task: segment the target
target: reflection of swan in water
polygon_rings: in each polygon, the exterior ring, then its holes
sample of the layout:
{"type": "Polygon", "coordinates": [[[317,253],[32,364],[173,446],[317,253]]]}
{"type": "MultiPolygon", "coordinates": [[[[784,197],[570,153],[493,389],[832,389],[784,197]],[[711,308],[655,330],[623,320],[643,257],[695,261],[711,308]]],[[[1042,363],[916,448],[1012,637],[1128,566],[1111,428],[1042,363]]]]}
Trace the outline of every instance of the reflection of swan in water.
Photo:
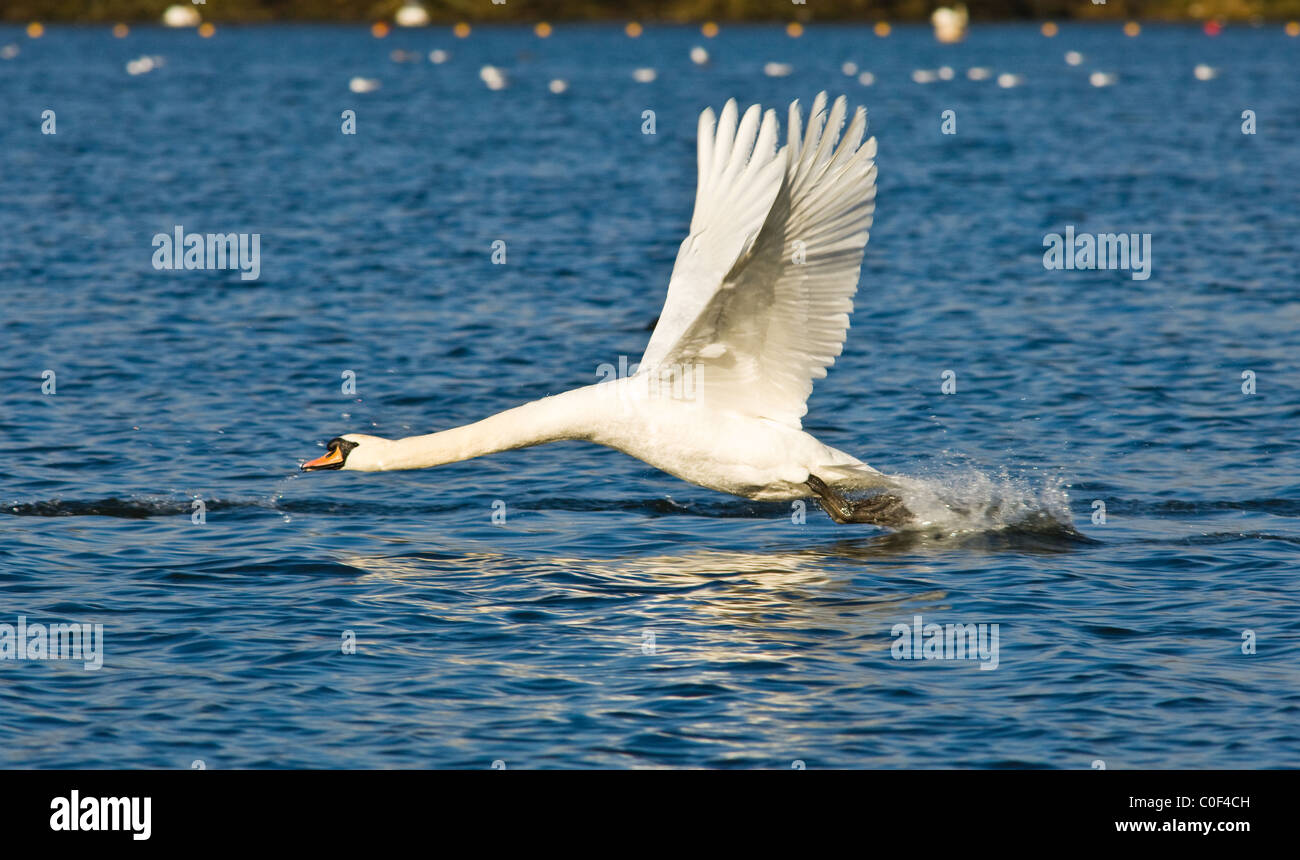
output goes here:
{"type": "MultiPolygon", "coordinates": [[[[401,587],[371,589],[372,600],[391,601],[395,611],[413,611],[451,623],[509,617],[520,610],[564,612],[566,607],[607,600],[646,620],[647,629],[667,630],[679,643],[683,634],[694,638],[693,648],[711,659],[762,659],[752,645],[763,642],[823,644],[829,636],[861,638],[862,646],[845,652],[845,660],[866,651],[889,649],[891,625],[947,607],[947,590],[924,556],[937,555],[954,540],[915,532],[899,532],[796,548],[778,546],[766,551],[698,550],[667,554],[602,558],[567,555],[523,557],[472,544],[432,551],[340,555],[336,560],[358,571],[363,580],[390,583],[401,587]],[[479,587],[484,579],[503,584],[489,589],[479,587]],[[544,601],[535,599],[539,585],[547,593],[544,601]]],[[[1024,552],[1064,552],[1078,543],[1058,533],[1054,539],[1045,533],[1009,546],[1024,552]]],[[[608,637],[610,647],[626,647],[627,623],[620,623],[603,630],[583,628],[595,640],[608,637]]],[[[971,534],[959,539],[962,551],[1006,549],[991,536],[971,534]]],[[[394,547],[411,547],[407,540],[390,539],[394,547]]]]}
{"type": "MultiPolygon", "coordinates": [[[[1015,550],[1021,552],[1051,554],[1071,551],[1094,541],[1055,522],[1046,527],[955,534],[914,530],[798,547],[775,546],[766,550],[736,550],[704,549],[654,555],[624,555],[606,558],[568,555],[518,556],[470,542],[433,552],[418,550],[388,554],[341,554],[337,560],[365,576],[394,581],[412,581],[446,577],[449,572],[475,577],[514,574],[521,569],[537,572],[576,573],[593,577],[590,588],[606,592],[611,586],[651,586],[688,590],[733,578],[740,582],[750,583],[752,574],[767,588],[814,588],[819,591],[830,590],[841,577],[835,571],[855,570],[869,564],[871,573],[879,576],[885,586],[896,572],[912,577],[927,571],[926,554],[936,556],[953,549],[967,552],[1015,550]]],[[[405,539],[386,538],[396,548],[413,546],[405,539]]],[[[581,590],[587,586],[568,582],[581,590]]]]}
{"type": "MultiPolygon", "coordinates": [[[[827,630],[881,633],[919,607],[927,610],[942,605],[947,593],[937,588],[917,588],[914,579],[925,566],[880,564],[881,582],[872,586],[855,579],[816,548],[762,552],[705,550],[674,554],[604,558],[565,556],[521,558],[485,548],[460,552],[418,552],[395,555],[344,555],[336,560],[361,572],[364,579],[403,584],[392,596],[395,605],[448,620],[448,615],[477,618],[512,613],[524,608],[513,589],[466,589],[453,601],[440,594],[459,579],[519,582],[521,570],[526,572],[530,590],[543,583],[550,595],[542,606],[528,599],[527,607],[560,609],[573,600],[581,604],[629,597],[628,612],[645,616],[647,627],[684,633],[685,628],[697,629],[710,640],[696,645],[721,660],[743,656],[756,639],[766,641],[824,637],[827,630]],[[744,639],[718,640],[718,621],[746,628],[744,639]],[[889,569],[910,576],[905,588],[888,577],[889,569]],[[465,591],[474,595],[472,608],[464,605],[465,591]]],[[[883,651],[891,642],[883,634],[878,644],[883,651]]],[[[853,542],[846,542],[839,550],[853,552],[853,542]]],[[[626,638],[626,626],[619,625],[617,637],[626,638]]],[[[584,629],[584,634],[599,638],[597,630],[584,629]]]]}

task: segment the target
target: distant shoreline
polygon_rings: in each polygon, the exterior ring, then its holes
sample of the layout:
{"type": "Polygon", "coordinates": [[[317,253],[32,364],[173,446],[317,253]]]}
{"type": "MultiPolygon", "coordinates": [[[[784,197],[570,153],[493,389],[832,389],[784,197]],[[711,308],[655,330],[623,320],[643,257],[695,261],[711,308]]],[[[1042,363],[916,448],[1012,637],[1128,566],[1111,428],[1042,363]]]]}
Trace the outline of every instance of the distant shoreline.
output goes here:
{"type": "MultiPolygon", "coordinates": [[[[427,26],[408,28],[393,26],[391,33],[413,33],[449,30],[462,21],[475,28],[496,29],[527,28],[543,21],[553,24],[573,26],[618,26],[634,19],[649,28],[676,29],[700,27],[706,20],[690,21],[624,17],[548,18],[521,18],[506,20],[482,20],[466,17],[431,21],[427,26]]],[[[971,21],[970,28],[1001,24],[1037,25],[1050,21],[1063,25],[1112,26],[1128,21],[1136,21],[1146,25],[1177,25],[1200,28],[1206,19],[1132,16],[1116,16],[1109,18],[1039,18],[1017,17],[982,18],[971,21]]],[[[9,14],[9,10],[0,10],[0,26],[19,29],[32,22],[58,26],[90,27],[111,27],[116,24],[164,29],[195,29],[167,27],[157,18],[122,17],[80,18],[38,17],[9,14]]],[[[311,25],[366,28],[379,21],[391,22],[391,18],[347,18],[287,17],[248,19],[213,17],[203,17],[204,22],[226,26],[251,27],[289,25],[311,25]]],[[[864,17],[825,17],[799,20],[805,28],[845,25],[869,28],[879,20],[901,26],[929,26],[928,20],[912,18],[864,17]]],[[[1248,30],[1276,27],[1295,19],[1283,15],[1245,20],[1218,19],[1227,29],[1248,30]]],[[[797,19],[779,18],[748,18],[731,20],[719,17],[711,20],[723,27],[748,27],[783,26],[797,19]]]]}
{"type": "MultiPolygon", "coordinates": [[[[816,5],[775,4],[754,0],[738,3],[691,2],[629,2],[612,11],[589,3],[539,2],[524,10],[513,4],[492,5],[485,0],[458,10],[444,8],[455,3],[426,3],[429,25],[412,30],[446,27],[463,21],[474,26],[530,26],[541,21],[569,24],[616,24],[634,20],[653,26],[698,26],[709,20],[725,25],[802,23],[806,25],[889,22],[928,24],[930,10],[941,5],[957,5],[936,0],[925,2],[872,3],[866,10],[858,0],[824,0],[816,5]],[[738,7],[752,7],[741,14],[722,14],[738,7]],[[559,10],[566,6],[578,6],[566,14],[559,10]]],[[[1095,5],[1089,0],[1035,3],[1041,14],[1018,15],[1012,2],[971,2],[972,24],[1049,21],[1077,23],[1129,21],[1200,24],[1213,19],[1234,26],[1261,26],[1300,18],[1300,3],[1293,0],[1207,0],[1191,3],[1163,0],[1116,2],[1095,5]]],[[[319,23],[368,25],[378,21],[391,21],[402,0],[335,0],[331,3],[293,0],[276,9],[259,6],[260,0],[221,0],[195,5],[182,0],[174,5],[191,6],[213,24],[319,23]]],[[[161,23],[162,11],[173,3],[152,0],[100,0],[88,11],[84,0],[10,0],[0,12],[0,23],[135,24],[161,23]]]]}

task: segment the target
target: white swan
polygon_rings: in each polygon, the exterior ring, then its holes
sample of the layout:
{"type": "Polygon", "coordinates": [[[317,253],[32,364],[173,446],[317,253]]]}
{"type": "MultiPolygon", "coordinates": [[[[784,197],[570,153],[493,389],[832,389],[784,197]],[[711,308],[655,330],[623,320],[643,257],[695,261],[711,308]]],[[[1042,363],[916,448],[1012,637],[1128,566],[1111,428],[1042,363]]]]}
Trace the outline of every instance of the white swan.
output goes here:
{"type": "Polygon", "coordinates": [[[842,491],[901,488],[905,479],[890,478],[848,454],[826,445],[800,429],[808,394],[842,350],[872,219],[876,189],[875,138],[863,142],[867,113],[859,106],[841,140],[847,102],[840,96],[828,110],[825,92],[815,98],[806,133],[802,129],[798,101],[790,105],[787,144],[779,149],[776,112],[752,105],[739,120],[735,100],[728,101],[718,118],[707,108],[699,122],[697,195],[689,235],[680,247],[662,313],[637,372],[629,376],[539,399],[468,425],[427,435],[392,440],[350,433],[329,441],[326,455],[302,464],[304,470],[338,469],[372,471],[425,468],[557,440],[580,439],[611,447],[694,484],[756,500],[816,499],[836,521],[898,525],[912,517],[899,498],[882,493],[864,501],[848,501],[842,491]]]}

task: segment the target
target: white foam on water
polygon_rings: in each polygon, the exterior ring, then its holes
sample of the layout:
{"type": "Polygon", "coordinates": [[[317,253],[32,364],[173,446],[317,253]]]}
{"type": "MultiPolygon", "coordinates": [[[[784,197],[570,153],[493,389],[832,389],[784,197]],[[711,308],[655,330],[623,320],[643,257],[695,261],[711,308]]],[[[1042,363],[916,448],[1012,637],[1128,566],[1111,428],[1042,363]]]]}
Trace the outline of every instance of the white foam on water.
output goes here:
{"type": "Polygon", "coordinates": [[[1050,532],[1073,531],[1068,495],[1063,479],[1058,476],[1037,482],[1033,479],[1005,474],[991,475],[971,467],[964,467],[955,472],[949,471],[942,475],[901,478],[903,486],[893,492],[900,497],[916,517],[915,522],[904,526],[899,530],[939,530],[952,534],[1001,531],[1009,529],[1050,532]]]}

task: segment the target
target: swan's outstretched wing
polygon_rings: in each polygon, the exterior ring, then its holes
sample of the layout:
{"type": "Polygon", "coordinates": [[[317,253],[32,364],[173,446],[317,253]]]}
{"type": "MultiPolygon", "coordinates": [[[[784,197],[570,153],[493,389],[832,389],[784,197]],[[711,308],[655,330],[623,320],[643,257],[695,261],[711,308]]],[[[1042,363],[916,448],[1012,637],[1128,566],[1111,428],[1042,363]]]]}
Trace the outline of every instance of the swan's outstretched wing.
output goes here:
{"type": "Polygon", "coordinates": [[[697,199],[689,237],[683,243],[672,275],[665,307],[642,360],[640,372],[681,376],[687,383],[685,394],[710,405],[799,426],[814,379],[821,378],[842,349],[874,211],[875,187],[875,138],[862,143],[866,125],[866,111],[859,107],[841,140],[846,113],[845,98],[837,99],[827,115],[825,92],[814,100],[806,134],[802,133],[798,103],[791,104],[787,146],[772,156],[776,120],[770,110],[758,129],[758,106],[750,107],[737,130],[735,102],[724,107],[715,135],[712,110],[701,115],[697,199]]]}

